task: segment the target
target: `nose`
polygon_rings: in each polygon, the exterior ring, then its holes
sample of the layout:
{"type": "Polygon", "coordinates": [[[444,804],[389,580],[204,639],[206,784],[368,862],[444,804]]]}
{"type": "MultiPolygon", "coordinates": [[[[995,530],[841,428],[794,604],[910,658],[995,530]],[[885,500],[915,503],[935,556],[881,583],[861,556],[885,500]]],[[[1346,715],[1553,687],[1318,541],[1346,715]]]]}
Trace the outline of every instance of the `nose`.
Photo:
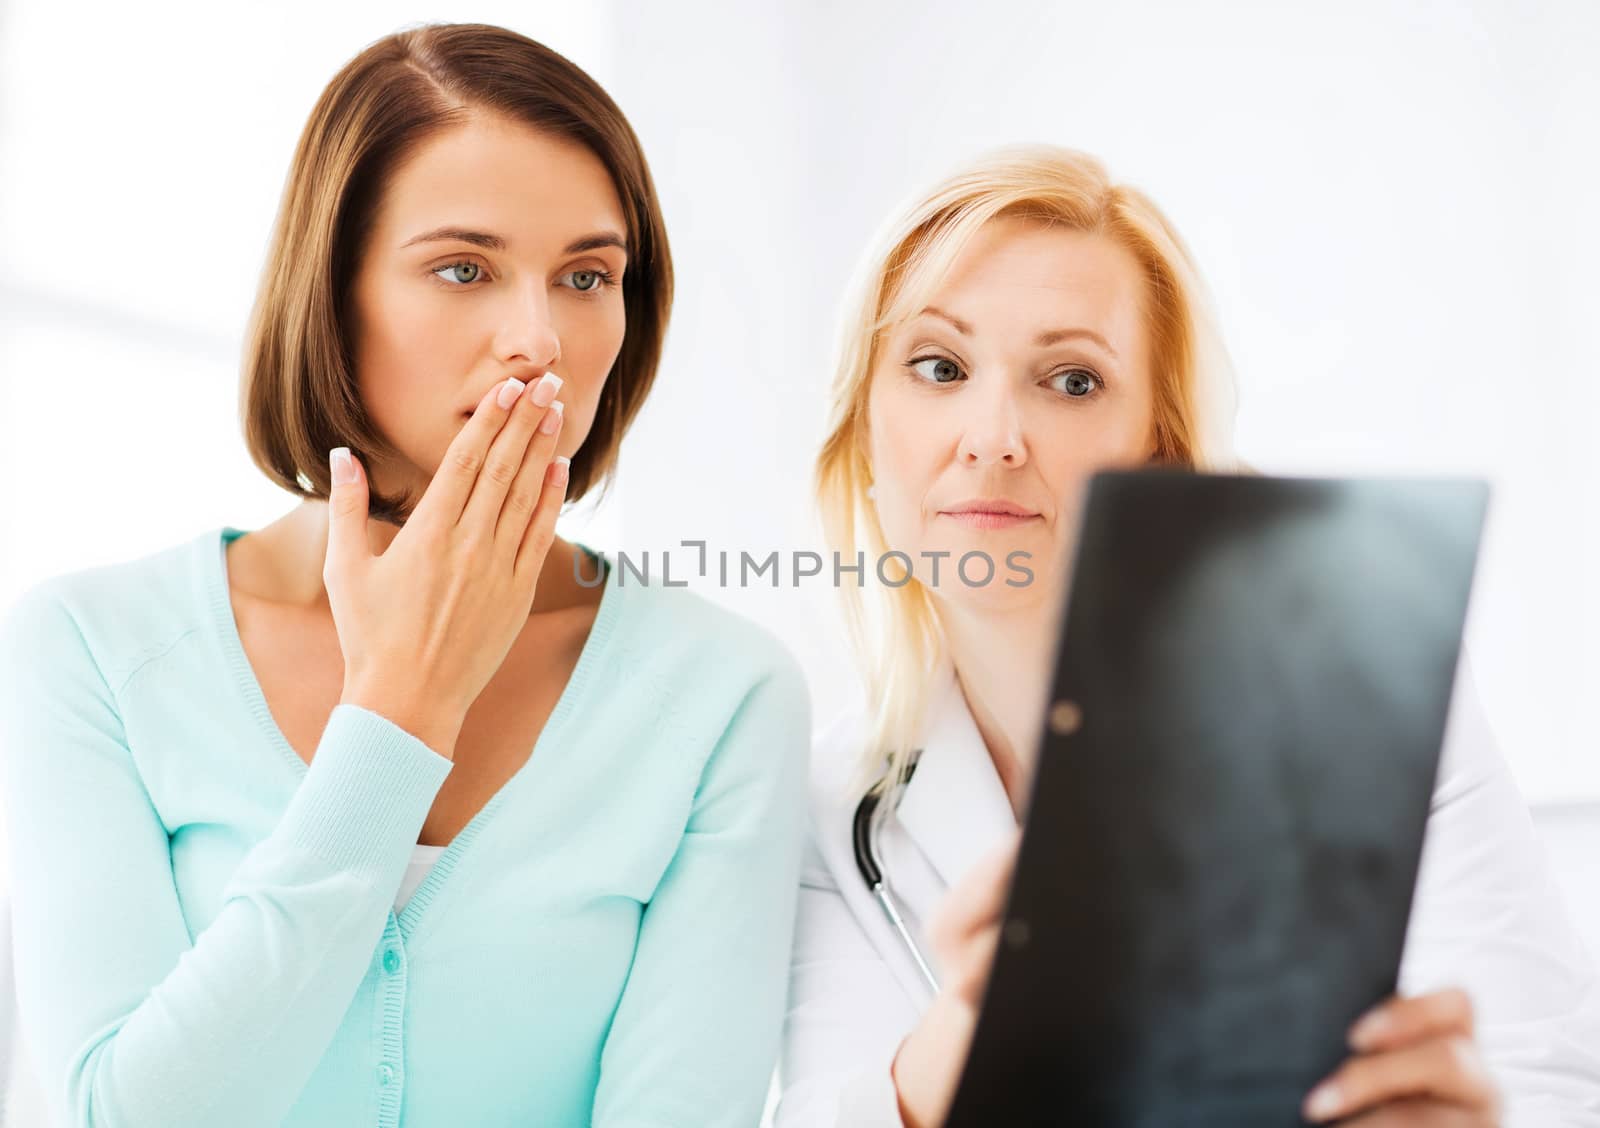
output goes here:
{"type": "Polygon", "coordinates": [[[549,368],[559,361],[561,354],[560,338],[553,323],[547,292],[541,280],[535,280],[527,290],[516,296],[497,334],[496,352],[501,360],[510,364],[521,361],[540,368],[549,368]]]}
{"type": "Polygon", "coordinates": [[[987,382],[971,381],[972,392],[961,406],[966,413],[958,453],[959,461],[970,466],[1001,465],[1020,468],[1027,460],[1020,409],[1011,380],[993,379],[987,382]]]}

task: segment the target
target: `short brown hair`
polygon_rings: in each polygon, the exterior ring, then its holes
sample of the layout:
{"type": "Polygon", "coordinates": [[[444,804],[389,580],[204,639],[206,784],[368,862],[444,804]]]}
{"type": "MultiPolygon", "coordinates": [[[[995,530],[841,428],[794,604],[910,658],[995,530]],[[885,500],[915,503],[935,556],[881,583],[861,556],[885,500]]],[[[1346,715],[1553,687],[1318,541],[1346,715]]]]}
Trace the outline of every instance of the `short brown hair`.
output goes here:
{"type": "MultiPolygon", "coordinates": [[[[590,433],[572,461],[567,497],[574,502],[613,473],[620,442],[651,388],[658,365],[672,299],[673,279],[669,247],[655,189],[639,140],[615,103],[592,78],[565,57],[520,34],[493,25],[466,23],[413,26],[374,42],[349,62],[324,89],[298,141],[244,342],[239,409],[251,459],[273,480],[301,497],[326,498],[331,490],[327,451],[347,445],[368,463],[397,453],[372,425],[359,399],[348,333],[348,297],[384,185],[397,165],[424,140],[483,111],[495,112],[584,145],[606,165],[626,215],[629,263],[623,281],[626,334],[602,392],[590,433]]],[[[405,518],[407,501],[372,494],[368,515],[397,524],[405,518]]]]}

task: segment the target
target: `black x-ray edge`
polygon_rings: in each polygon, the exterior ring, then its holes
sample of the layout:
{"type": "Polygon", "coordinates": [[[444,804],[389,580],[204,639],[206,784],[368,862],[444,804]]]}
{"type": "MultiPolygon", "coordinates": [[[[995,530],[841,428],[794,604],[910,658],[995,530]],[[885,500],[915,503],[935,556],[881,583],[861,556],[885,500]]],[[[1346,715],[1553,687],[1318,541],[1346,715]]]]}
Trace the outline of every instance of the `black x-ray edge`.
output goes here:
{"type": "Polygon", "coordinates": [[[1244,1128],[1297,1125],[1303,1096],[1345,1058],[1348,1024],[1395,988],[1489,494],[1479,479],[1322,479],[1211,475],[1159,469],[1096,475],[1086,497],[1056,653],[1053,692],[999,950],[947,1128],[1034,1124],[1244,1128]]]}

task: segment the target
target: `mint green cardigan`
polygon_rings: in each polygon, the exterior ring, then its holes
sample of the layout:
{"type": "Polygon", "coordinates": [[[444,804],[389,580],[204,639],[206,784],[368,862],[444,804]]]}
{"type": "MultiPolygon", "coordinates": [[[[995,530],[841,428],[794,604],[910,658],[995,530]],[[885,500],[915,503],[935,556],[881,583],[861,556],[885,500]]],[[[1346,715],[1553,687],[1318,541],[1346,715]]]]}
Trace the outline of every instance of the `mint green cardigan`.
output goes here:
{"type": "Polygon", "coordinates": [[[243,532],[227,526],[141,559],[52,578],[26,591],[0,625],[0,718],[22,1038],[61,1124],[123,1128],[294,1126],[752,1126],[759,1120],[780,1035],[803,829],[810,703],[795,659],[766,631],[696,595],[613,569],[577,667],[525,765],[460,832],[398,915],[392,904],[423,821],[452,764],[403,729],[360,706],[336,707],[308,768],[276,727],[240,642],[228,599],[223,545],[243,532]]]}

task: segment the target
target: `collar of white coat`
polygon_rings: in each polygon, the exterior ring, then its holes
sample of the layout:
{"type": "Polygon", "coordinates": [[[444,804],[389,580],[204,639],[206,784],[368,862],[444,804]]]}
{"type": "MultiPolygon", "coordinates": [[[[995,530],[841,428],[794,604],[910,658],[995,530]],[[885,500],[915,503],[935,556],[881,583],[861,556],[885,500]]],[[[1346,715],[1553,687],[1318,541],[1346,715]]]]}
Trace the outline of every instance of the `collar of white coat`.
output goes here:
{"type": "Polygon", "coordinates": [[[976,861],[1016,831],[1017,821],[994,764],[980,734],[948,657],[934,677],[923,729],[920,758],[895,812],[898,822],[931,862],[947,885],[954,885],[976,861]]]}

